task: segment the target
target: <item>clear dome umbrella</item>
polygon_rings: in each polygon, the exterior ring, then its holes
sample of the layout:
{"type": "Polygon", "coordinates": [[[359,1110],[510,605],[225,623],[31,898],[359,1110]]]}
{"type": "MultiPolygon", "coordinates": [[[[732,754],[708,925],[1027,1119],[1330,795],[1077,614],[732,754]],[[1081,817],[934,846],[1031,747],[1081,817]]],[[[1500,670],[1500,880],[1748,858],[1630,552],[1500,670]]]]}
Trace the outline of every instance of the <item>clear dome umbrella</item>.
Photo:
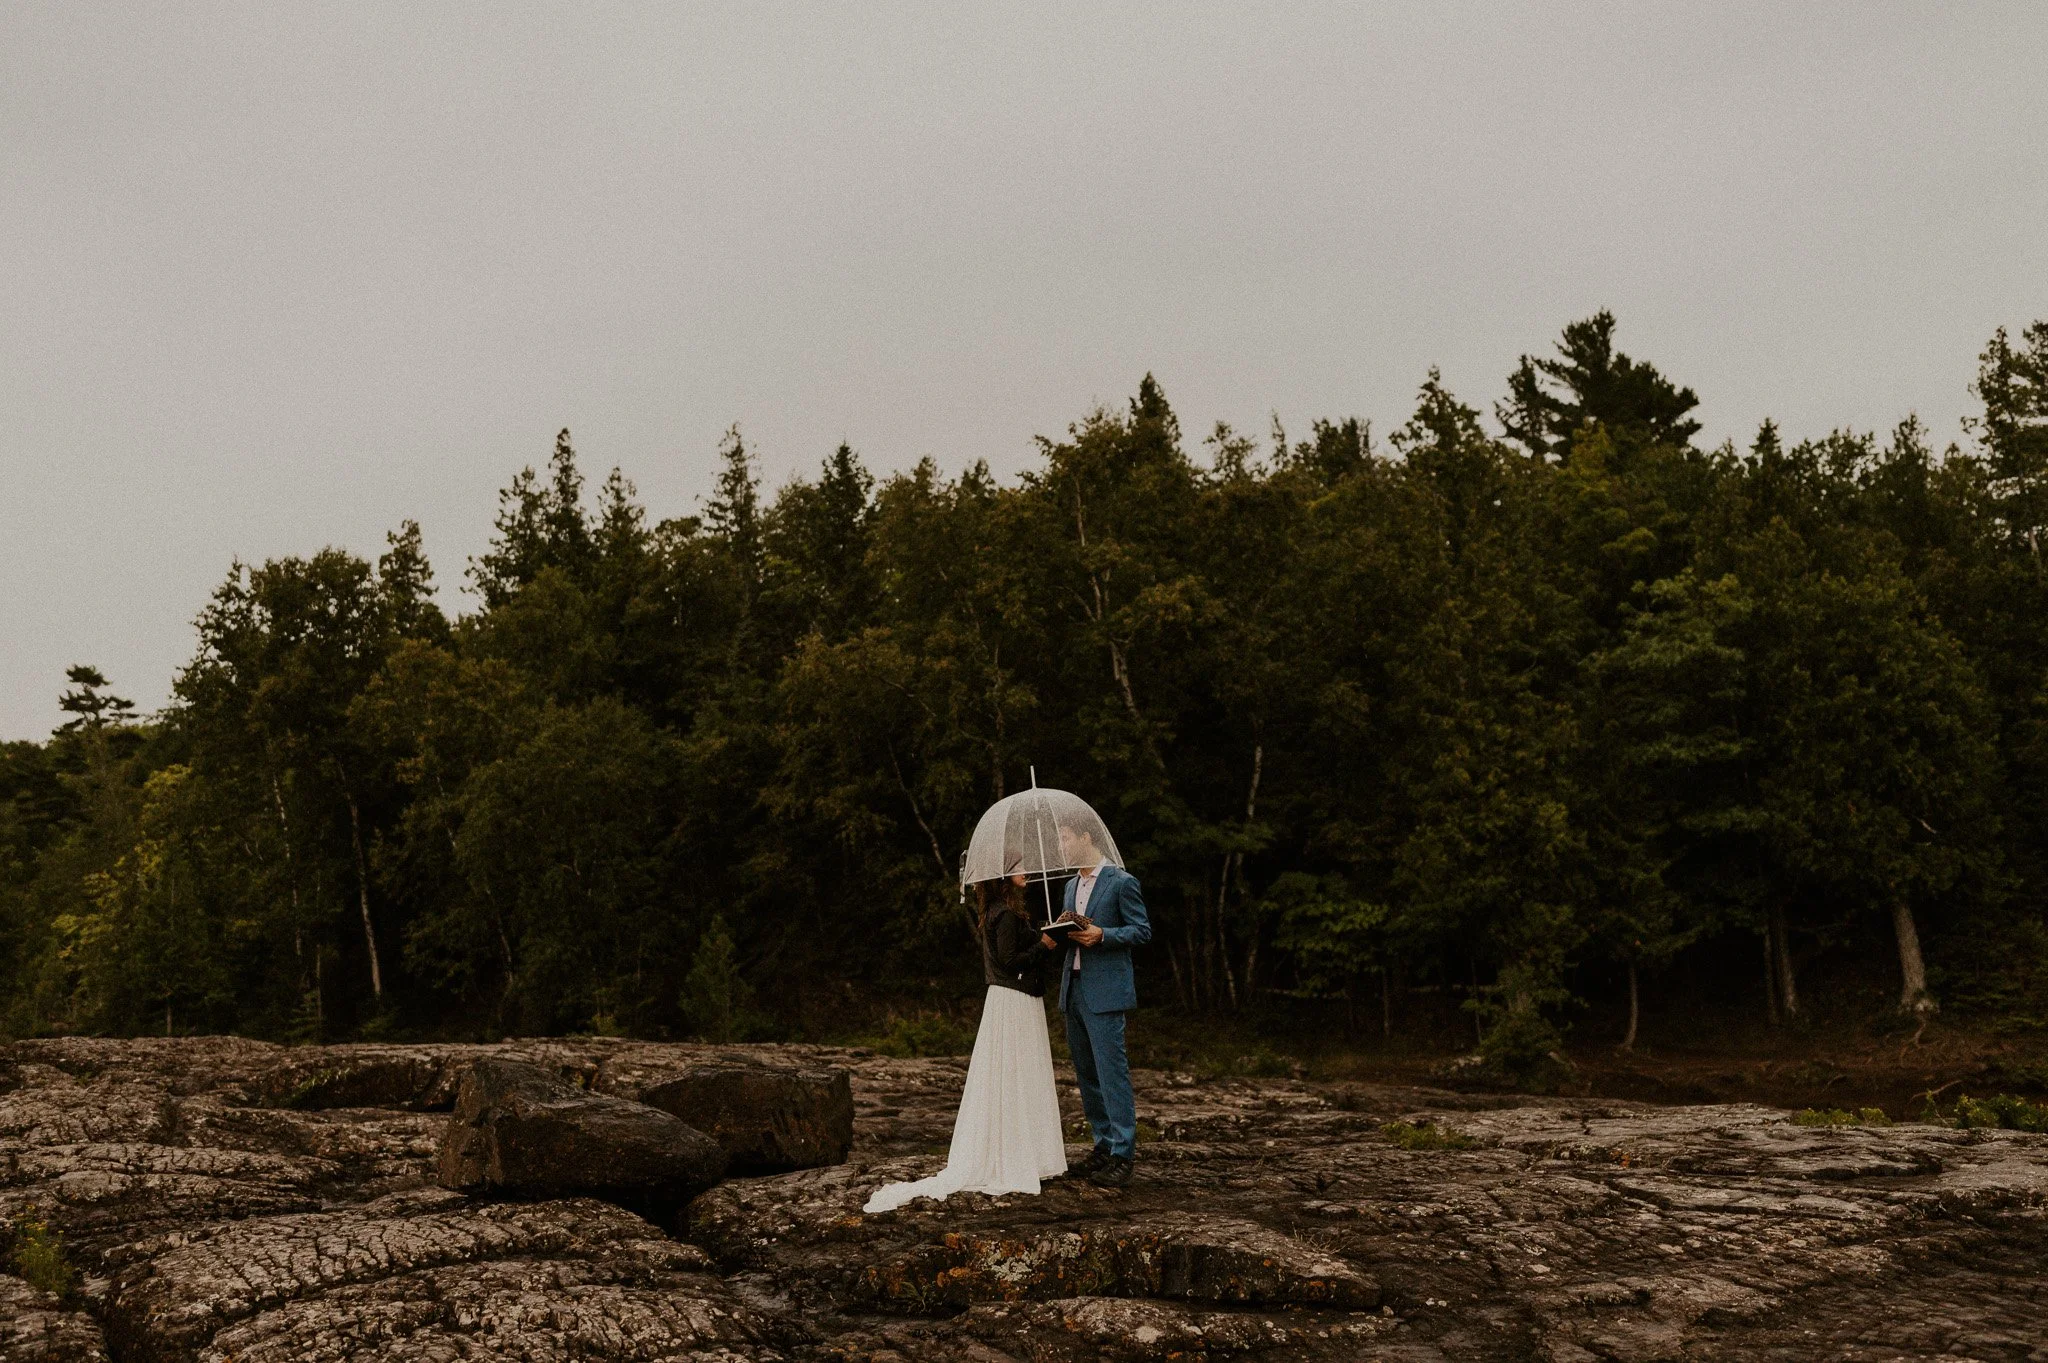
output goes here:
{"type": "Polygon", "coordinates": [[[992,805],[979,820],[962,859],[961,888],[1021,873],[1045,885],[1048,922],[1053,917],[1049,880],[1099,864],[1125,865],[1104,822],[1086,801],[1067,791],[1037,787],[1034,768],[1032,788],[1010,795],[992,805]]]}

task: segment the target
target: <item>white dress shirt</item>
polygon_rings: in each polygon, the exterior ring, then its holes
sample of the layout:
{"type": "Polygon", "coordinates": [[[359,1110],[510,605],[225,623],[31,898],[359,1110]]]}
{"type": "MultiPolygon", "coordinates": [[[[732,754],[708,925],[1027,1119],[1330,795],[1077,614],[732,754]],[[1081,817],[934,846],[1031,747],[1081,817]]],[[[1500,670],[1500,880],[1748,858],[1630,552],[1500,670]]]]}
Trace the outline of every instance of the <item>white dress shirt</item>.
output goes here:
{"type": "MultiPolygon", "coordinates": [[[[1100,873],[1100,865],[1092,870],[1077,876],[1074,911],[1077,916],[1086,917],[1087,905],[1100,873]]],[[[1077,945],[1072,948],[1072,972],[1077,973],[1081,970],[1081,948],[1077,945]]]]}

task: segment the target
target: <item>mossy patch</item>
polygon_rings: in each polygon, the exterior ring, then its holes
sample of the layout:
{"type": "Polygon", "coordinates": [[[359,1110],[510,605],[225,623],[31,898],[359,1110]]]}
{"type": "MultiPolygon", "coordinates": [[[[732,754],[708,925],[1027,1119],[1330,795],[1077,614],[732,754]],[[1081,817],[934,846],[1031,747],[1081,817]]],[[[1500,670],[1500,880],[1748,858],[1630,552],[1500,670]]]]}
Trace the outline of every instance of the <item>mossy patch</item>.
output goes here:
{"type": "Polygon", "coordinates": [[[1797,1125],[1812,1127],[1861,1126],[1883,1127],[1894,1124],[1880,1108],[1866,1107],[1853,1114],[1843,1109],[1823,1109],[1807,1108],[1793,1115],[1791,1120],[1797,1125]]]}
{"type": "Polygon", "coordinates": [[[1477,1148],[1480,1142],[1468,1133],[1429,1122],[1412,1123],[1403,1121],[1385,1123],[1379,1129],[1381,1134],[1394,1144],[1405,1150],[1466,1150],[1477,1148]]]}

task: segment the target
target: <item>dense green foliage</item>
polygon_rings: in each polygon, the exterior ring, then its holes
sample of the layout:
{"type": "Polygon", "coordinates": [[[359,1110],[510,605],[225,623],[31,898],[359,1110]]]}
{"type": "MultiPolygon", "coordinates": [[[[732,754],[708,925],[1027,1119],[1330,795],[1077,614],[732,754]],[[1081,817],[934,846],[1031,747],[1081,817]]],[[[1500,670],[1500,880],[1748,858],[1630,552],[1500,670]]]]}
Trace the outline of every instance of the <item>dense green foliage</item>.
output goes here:
{"type": "Polygon", "coordinates": [[[1801,1013],[1800,973],[1826,954],[1859,953],[1891,970],[1904,1011],[1960,1006],[2030,1020],[2044,952],[2048,837],[2048,323],[1994,339],[1979,363],[1981,410],[1965,446],[1936,451],[1919,425],[1789,443],[1767,423],[1747,449],[1696,447],[1693,394],[1615,349],[1607,314],[1568,327],[1554,358],[1524,360],[1496,414],[1503,440],[1430,376],[1412,418],[1382,447],[1357,420],[1255,442],[1221,426],[1191,451],[1158,385],[1043,442],[1040,466],[1008,486],[979,466],[948,480],[930,462],[877,483],[844,446],[810,479],[764,499],[737,429],[701,516],[651,523],[618,472],[591,495],[565,431],[544,474],[522,473],[503,494],[492,548],[469,566],[474,613],[447,619],[411,524],[374,565],[339,549],[232,569],[197,621],[198,647],[167,711],[143,723],[90,667],[72,670],[62,730],[0,749],[0,1025],[10,1032],[236,1030],[284,1038],[586,1030],[723,1037],[862,1025],[875,998],[979,991],[953,869],[978,812],[1037,772],[1101,808],[1154,908],[1147,993],[1199,1013],[1290,1004],[1375,1029],[1417,988],[1469,1001],[1492,1056],[1512,1066],[1551,1048],[1572,999],[1690,972],[1778,1017],[1801,1013]]]}

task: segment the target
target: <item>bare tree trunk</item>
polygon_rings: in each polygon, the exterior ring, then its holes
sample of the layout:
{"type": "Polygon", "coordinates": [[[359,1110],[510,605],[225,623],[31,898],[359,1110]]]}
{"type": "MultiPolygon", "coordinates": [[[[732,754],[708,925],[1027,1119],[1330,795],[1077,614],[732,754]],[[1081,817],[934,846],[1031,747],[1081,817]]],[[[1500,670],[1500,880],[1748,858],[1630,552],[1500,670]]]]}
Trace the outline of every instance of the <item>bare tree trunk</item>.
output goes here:
{"type": "Polygon", "coordinates": [[[1927,989],[1925,968],[1915,922],[1910,905],[1903,896],[1895,896],[1892,905],[1892,915],[1902,971],[1902,989],[1899,1007],[1902,1012],[1922,1016],[1938,1012],[1938,1005],[1927,989]]]}
{"type": "Polygon", "coordinates": [[[284,847],[288,886],[292,903],[295,928],[301,923],[299,891],[290,830],[285,805],[282,799],[281,787],[273,770],[270,779],[284,847]]]}
{"type": "MultiPolygon", "coordinates": [[[[991,686],[990,690],[995,736],[990,748],[994,800],[1001,801],[1006,795],[1003,764],[1006,730],[1006,719],[1002,701],[1002,674],[1000,660],[1000,643],[991,646],[990,663],[991,686]]],[[[975,632],[979,635],[979,624],[977,616],[975,632]]]]}
{"type": "Polygon", "coordinates": [[[1631,959],[1627,964],[1627,974],[1629,994],[1629,1008],[1627,1030],[1625,1036],[1620,1045],[1621,1050],[1632,1051],[1638,1033],[1639,1015],[1639,992],[1637,963],[1631,959]]]}
{"type": "Polygon", "coordinates": [[[1214,912],[1214,938],[1220,971],[1226,990],[1229,1007],[1236,1012],[1238,1005],[1238,991],[1231,964],[1225,927],[1226,919],[1226,901],[1233,854],[1225,856],[1221,870],[1214,912]]]}
{"type": "MultiPolygon", "coordinates": [[[[1476,963],[1476,959],[1468,961],[1470,976],[1470,999],[1476,1001],[1480,996],[1476,963]]],[[[1482,1044],[1484,1037],[1484,1022],[1481,1013],[1475,1008],[1472,1014],[1475,1031],[1475,1046],[1482,1044]]]]}
{"type": "Polygon", "coordinates": [[[1773,1029],[1779,1026],[1781,1020],[1777,997],[1775,937],[1768,923],[1762,939],[1764,954],[1764,970],[1763,981],[1765,986],[1767,1021],[1773,1029]]]}
{"type": "Polygon", "coordinates": [[[1382,1034],[1383,1042],[1389,1041],[1391,1036],[1391,1005],[1390,972],[1386,966],[1382,966],[1380,972],[1382,1015],[1382,1034]]]}
{"type": "Polygon", "coordinates": [[[1771,918],[1776,954],[1779,998],[1785,1020],[1788,1024],[1798,1018],[1800,1010],[1795,971],[1789,948],[1789,932],[1783,908],[1781,904],[1772,909],[1771,918]]]}
{"type": "Polygon", "coordinates": [[[358,876],[360,912],[364,931],[374,998],[381,1003],[382,994],[381,971],[377,943],[369,900],[367,862],[361,828],[358,802],[344,780],[343,791],[350,815],[354,858],[358,876]]]}
{"type": "MultiPolygon", "coordinates": [[[[1090,569],[1089,579],[1093,600],[1092,606],[1084,602],[1084,608],[1102,632],[1109,651],[1113,677],[1132,723],[1154,767],[1164,780],[1165,765],[1157,747],[1155,736],[1143,716],[1134,694],[1128,656],[1123,643],[1110,632],[1108,617],[1110,610],[1109,596],[1105,584],[1106,574],[1090,569]]],[[[1085,550],[1088,544],[1084,509],[1077,480],[1073,486],[1076,530],[1078,543],[1085,550]]]]}
{"type": "MultiPolygon", "coordinates": [[[[1259,925],[1255,918],[1247,918],[1247,943],[1242,972],[1243,994],[1247,1003],[1255,998],[1254,976],[1259,946],[1259,925]]],[[[1255,817],[1256,802],[1263,770],[1263,743],[1255,743],[1252,776],[1247,796],[1246,817],[1247,831],[1255,817]]],[[[1233,855],[1232,872],[1236,878],[1241,905],[1249,902],[1243,869],[1244,858],[1241,851],[1233,855]]]]}

